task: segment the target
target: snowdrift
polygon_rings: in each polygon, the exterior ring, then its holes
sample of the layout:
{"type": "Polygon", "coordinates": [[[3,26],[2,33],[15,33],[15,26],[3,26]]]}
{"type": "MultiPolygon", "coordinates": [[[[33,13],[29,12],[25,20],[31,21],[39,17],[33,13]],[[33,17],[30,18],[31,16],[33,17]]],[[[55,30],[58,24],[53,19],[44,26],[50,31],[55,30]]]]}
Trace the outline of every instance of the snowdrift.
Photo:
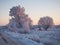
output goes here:
{"type": "Polygon", "coordinates": [[[5,30],[6,31],[0,30],[0,45],[60,45],[60,29],[56,30],[58,29],[54,30],[44,31],[40,31],[32,30],[28,33],[24,34],[25,33],[20,33],[7,31],[5,30]]]}

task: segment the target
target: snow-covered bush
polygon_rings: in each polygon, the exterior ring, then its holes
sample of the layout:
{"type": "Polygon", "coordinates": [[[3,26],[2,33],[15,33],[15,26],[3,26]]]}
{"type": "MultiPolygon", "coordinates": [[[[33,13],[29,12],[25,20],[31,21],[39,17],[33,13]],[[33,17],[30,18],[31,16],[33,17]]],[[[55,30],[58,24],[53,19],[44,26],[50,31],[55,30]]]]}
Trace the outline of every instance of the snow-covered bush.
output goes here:
{"type": "Polygon", "coordinates": [[[38,22],[38,26],[41,27],[45,28],[43,29],[48,29],[50,27],[54,24],[53,21],[53,19],[51,17],[47,16],[45,17],[41,17],[38,22]]]}

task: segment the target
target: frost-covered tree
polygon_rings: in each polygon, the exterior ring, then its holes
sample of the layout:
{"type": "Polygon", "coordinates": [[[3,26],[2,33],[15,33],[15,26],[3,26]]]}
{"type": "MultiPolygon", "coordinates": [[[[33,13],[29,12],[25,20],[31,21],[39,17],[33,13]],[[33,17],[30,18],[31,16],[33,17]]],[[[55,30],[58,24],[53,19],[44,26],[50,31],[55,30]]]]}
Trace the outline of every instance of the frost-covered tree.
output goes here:
{"type": "MultiPolygon", "coordinates": [[[[29,31],[31,25],[32,24],[32,20],[28,16],[27,14],[25,14],[25,8],[20,6],[15,6],[10,9],[9,16],[11,16],[12,18],[11,20],[13,20],[14,19],[14,22],[13,21],[9,23],[10,25],[12,24],[13,27],[13,25],[12,22],[15,23],[14,25],[15,28],[17,28],[17,29],[21,27],[22,28],[24,29],[24,31],[26,31],[26,32],[29,31]]],[[[10,27],[10,26],[9,26],[10,27]]]]}
{"type": "Polygon", "coordinates": [[[45,29],[47,29],[53,25],[54,23],[53,24],[53,19],[51,17],[47,16],[45,17],[41,17],[38,22],[39,27],[41,27],[45,29]]]}

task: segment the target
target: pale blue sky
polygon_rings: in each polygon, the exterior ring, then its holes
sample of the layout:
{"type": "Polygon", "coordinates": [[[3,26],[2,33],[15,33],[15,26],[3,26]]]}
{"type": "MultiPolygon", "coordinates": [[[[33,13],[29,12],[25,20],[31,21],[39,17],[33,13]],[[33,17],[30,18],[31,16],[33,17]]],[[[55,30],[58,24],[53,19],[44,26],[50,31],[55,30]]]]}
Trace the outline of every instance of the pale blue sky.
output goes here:
{"type": "Polygon", "coordinates": [[[49,16],[53,18],[55,23],[56,24],[60,24],[60,0],[0,0],[0,25],[4,25],[8,23],[9,17],[9,9],[14,6],[19,5],[23,6],[24,8],[25,6],[25,10],[27,11],[25,11],[29,16],[30,18],[31,16],[31,20],[32,19],[34,24],[38,24],[37,23],[40,17],[47,16],[49,16]]]}

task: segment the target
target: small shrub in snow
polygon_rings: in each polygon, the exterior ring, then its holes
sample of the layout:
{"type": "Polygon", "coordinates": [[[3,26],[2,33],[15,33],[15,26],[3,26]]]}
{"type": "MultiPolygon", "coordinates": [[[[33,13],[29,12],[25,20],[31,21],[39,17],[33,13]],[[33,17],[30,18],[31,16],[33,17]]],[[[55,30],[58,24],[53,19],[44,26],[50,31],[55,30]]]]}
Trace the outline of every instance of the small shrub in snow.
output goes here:
{"type": "Polygon", "coordinates": [[[51,17],[47,16],[45,17],[41,17],[38,22],[38,24],[39,28],[43,27],[45,30],[46,28],[46,30],[54,24],[53,21],[53,19],[51,17]]]}

